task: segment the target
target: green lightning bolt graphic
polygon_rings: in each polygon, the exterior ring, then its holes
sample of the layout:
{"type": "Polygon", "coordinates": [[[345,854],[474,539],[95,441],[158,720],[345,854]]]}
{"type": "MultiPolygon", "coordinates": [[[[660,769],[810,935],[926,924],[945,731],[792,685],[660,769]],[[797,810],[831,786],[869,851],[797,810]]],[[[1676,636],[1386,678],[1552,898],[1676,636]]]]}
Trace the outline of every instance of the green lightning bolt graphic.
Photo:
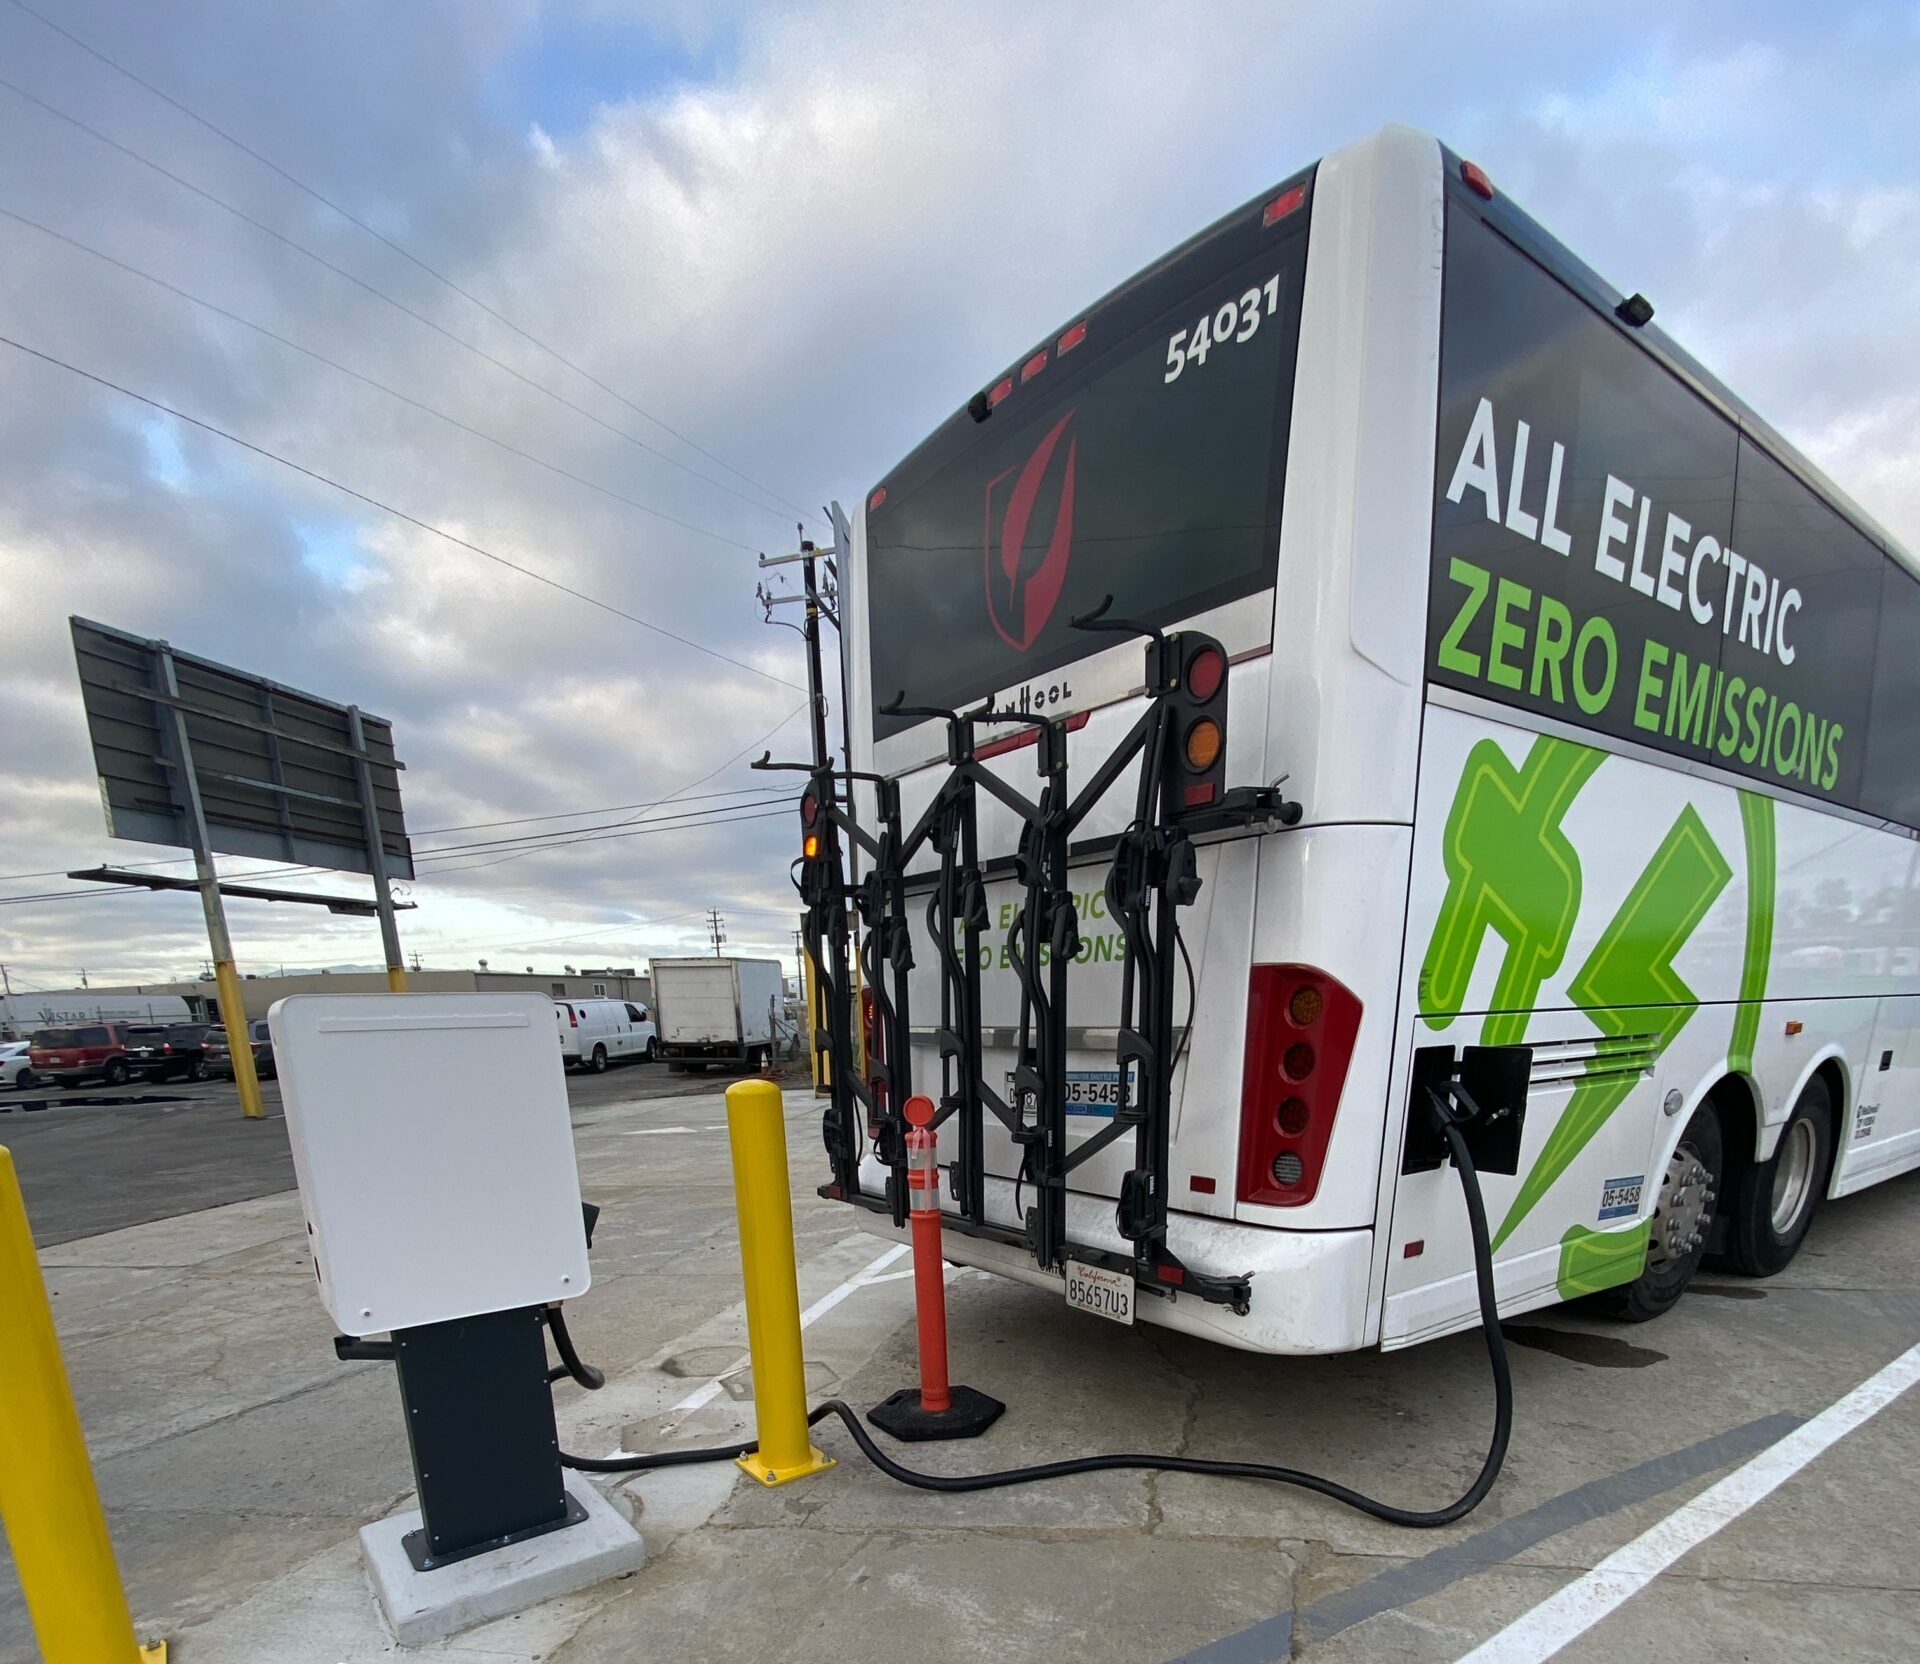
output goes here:
{"type": "MultiPolygon", "coordinates": [[[[1697,997],[1675,970],[1672,960],[1731,877],[1731,869],[1692,805],[1685,806],[1651,861],[1569,985],[1569,992],[1605,1037],[1651,1036],[1650,1057],[1658,1057],[1693,1016],[1697,997]]],[[[1638,1072],[1587,1075],[1575,1085],[1566,1107],[1521,1186],[1493,1242],[1500,1247],[1631,1092],[1641,1077],[1638,1072]]],[[[1606,1069],[1606,1058],[1594,1058],[1588,1070],[1606,1069]]]]}

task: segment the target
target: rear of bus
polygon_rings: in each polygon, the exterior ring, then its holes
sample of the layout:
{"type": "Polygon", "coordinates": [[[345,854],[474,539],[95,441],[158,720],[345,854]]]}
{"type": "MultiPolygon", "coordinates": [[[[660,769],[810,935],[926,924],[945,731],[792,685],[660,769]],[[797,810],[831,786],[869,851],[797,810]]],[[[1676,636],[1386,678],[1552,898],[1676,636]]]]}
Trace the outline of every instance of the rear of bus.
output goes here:
{"type": "MultiPolygon", "coordinates": [[[[1430,138],[1392,128],[1264,192],[1009,362],[867,494],[847,566],[848,704],[856,767],[896,777],[910,825],[948,774],[942,721],[878,714],[886,704],[1031,713],[1067,720],[1071,785],[1085,784],[1145,709],[1142,638],[1077,630],[1070,621],[1111,598],[1110,617],[1213,635],[1227,651],[1226,786],[1284,785],[1305,813],[1293,829],[1212,834],[1198,850],[1201,892],[1180,915],[1184,959],[1174,1016],[1186,1030],[1172,1082],[1168,1248],[1195,1271],[1252,1278],[1248,1311],[1142,1287],[1137,1316],[1255,1350],[1321,1353],[1376,1340],[1381,1280],[1374,1231],[1400,1115],[1390,1104],[1416,768],[1433,466],[1440,267],[1440,149],[1430,138]]],[[[1103,901],[1112,843],[1134,813],[1135,763],[1076,832],[1072,870],[1082,945],[1068,978],[1069,1147],[1096,1135],[1114,1116],[1124,942],[1103,901]]],[[[984,1078],[1005,1095],[1019,1052],[1020,994],[1004,945],[1023,892],[1012,871],[1021,821],[983,791],[978,822],[990,917],[982,939],[984,1078]]],[[[1126,1254],[1114,1204],[1135,1152],[1128,1135],[1070,1174],[1068,1242],[1126,1254]]],[[[941,988],[924,920],[930,860],[907,901],[915,929],[913,1090],[941,1095],[941,1060],[931,1036],[941,988]]],[[[987,1219],[1017,1232],[1033,1193],[1011,1136],[986,1115],[987,1219]]],[[[1015,1242],[966,1232],[949,1216],[946,1255],[1059,1291],[1063,1282],[1015,1242]]],[[[1040,791],[1031,729],[982,723],[976,733],[988,767],[1029,799],[1040,791]]],[[[882,1195],[888,1170],[867,1153],[861,1191],[882,1195]]]]}

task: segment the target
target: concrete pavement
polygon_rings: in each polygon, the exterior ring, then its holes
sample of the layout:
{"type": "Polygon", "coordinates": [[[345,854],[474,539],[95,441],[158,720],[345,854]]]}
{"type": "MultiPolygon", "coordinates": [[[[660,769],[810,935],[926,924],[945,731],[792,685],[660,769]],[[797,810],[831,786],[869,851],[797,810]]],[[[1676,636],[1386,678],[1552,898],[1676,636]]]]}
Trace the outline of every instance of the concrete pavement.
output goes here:
{"type": "MultiPolygon", "coordinates": [[[[1482,1510],[1458,1527],[1419,1535],[1378,1524],[1312,1495],[1242,1482],[1125,1472],[951,1498],[896,1486],[862,1462],[841,1430],[821,1429],[838,1467],[805,1483],[766,1492],[725,1464],[607,1482],[611,1495],[637,1508],[652,1562],[634,1577],[489,1625],[419,1654],[422,1658],[584,1664],[640,1659],[957,1660],[1381,1659],[1450,1664],[1812,1418],[1920,1340],[1920,1176],[1828,1207],[1792,1269],[1765,1284],[1710,1276],[1665,1320],[1627,1330],[1554,1310],[1512,1324],[1518,1414],[1507,1472],[1482,1510]]],[[[333,1664],[392,1656],[359,1566],[354,1530],[401,1505],[410,1485],[396,1392],[387,1367],[334,1360],[294,1198],[281,1192],[49,1245],[42,1256],[136,1613],[171,1636],[182,1664],[333,1664]]],[[[965,1272],[949,1283],[955,1376],[1007,1399],[1007,1417],[979,1442],[903,1450],[910,1464],[956,1473],[1119,1447],[1293,1462],[1395,1500],[1432,1505],[1465,1486],[1485,1445],[1491,1397],[1478,1338],[1466,1335],[1406,1353],[1304,1361],[1255,1358],[1152,1329],[1106,1326],[1041,1293],[965,1272]]],[[[568,1309],[580,1350],[611,1378],[599,1395],[558,1388],[564,1445],[587,1453],[724,1441],[748,1427],[749,1392],[722,1108],[712,1093],[642,1093],[639,1069],[576,1084],[576,1138],[585,1195],[603,1204],[591,1292],[568,1309]]],[[[1899,1397],[1574,1640],[1559,1657],[1861,1661],[1920,1657],[1920,1536],[1905,1502],[1920,1441],[1920,1392],[1899,1397]]],[[[912,1289],[887,1244],[852,1231],[849,1211],[815,1200],[817,1105],[798,1092],[788,1098],[804,1306],[824,1305],[807,1330],[809,1389],[867,1406],[913,1378],[912,1289]]],[[[11,1574],[0,1580],[0,1661],[33,1656],[11,1574]]]]}

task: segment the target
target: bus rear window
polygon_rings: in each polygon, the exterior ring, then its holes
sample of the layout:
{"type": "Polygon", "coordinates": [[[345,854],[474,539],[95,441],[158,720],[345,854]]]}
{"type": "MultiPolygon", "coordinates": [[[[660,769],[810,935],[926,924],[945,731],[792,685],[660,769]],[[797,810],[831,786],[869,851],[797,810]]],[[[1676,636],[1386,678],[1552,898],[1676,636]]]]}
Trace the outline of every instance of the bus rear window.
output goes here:
{"type": "MultiPolygon", "coordinates": [[[[876,710],[902,693],[906,703],[958,709],[1100,650],[1114,640],[1071,629],[1069,620],[1113,595],[1112,615],[1165,626],[1273,586],[1309,214],[1304,207],[1271,226],[1262,219],[1268,192],[1114,294],[989,389],[992,413],[982,422],[962,410],[898,467],[870,499],[866,546],[872,701],[876,710]]],[[[875,716],[877,739],[915,720],[875,716]]]]}

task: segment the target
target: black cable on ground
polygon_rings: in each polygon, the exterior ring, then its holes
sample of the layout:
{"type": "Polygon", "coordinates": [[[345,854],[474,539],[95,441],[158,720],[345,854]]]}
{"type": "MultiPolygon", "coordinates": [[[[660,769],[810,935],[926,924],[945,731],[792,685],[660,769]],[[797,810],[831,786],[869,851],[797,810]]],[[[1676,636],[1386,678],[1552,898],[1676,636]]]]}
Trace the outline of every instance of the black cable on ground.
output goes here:
{"type": "MultiPolygon", "coordinates": [[[[1380,1501],[1338,1482],[1299,1470],[1261,1463],[1150,1454],[1103,1454],[972,1475],[933,1475],[902,1466],[879,1446],[854,1410],[839,1399],[825,1400],[809,1414],[810,1425],[837,1414],[865,1457],[885,1475],[915,1488],[944,1493],[964,1493],[1104,1471],[1143,1470],[1245,1478],[1280,1483],[1312,1491],[1389,1523],[1422,1529],[1452,1524],[1469,1514],[1487,1496],[1502,1466],[1511,1435],[1513,1400],[1511,1375],[1498,1316],[1489,1232],[1477,1175],[1464,1136],[1447,1111],[1436,1105],[1433,1112],[1449,1145],[1461,1181],[1470,1224],[1483,1333],[1495,1387],[1495,1422],[1487,1455],[1473,1484],[1454,1502],[1434,1510],[1408,1509],[1380,1501]]],[[[563,1465],[583,1472],[616,1474],[731,1459],[757,1447],[752,1440],[727,1446],[604,1459],[562,1454],[563,1465]]]]}

